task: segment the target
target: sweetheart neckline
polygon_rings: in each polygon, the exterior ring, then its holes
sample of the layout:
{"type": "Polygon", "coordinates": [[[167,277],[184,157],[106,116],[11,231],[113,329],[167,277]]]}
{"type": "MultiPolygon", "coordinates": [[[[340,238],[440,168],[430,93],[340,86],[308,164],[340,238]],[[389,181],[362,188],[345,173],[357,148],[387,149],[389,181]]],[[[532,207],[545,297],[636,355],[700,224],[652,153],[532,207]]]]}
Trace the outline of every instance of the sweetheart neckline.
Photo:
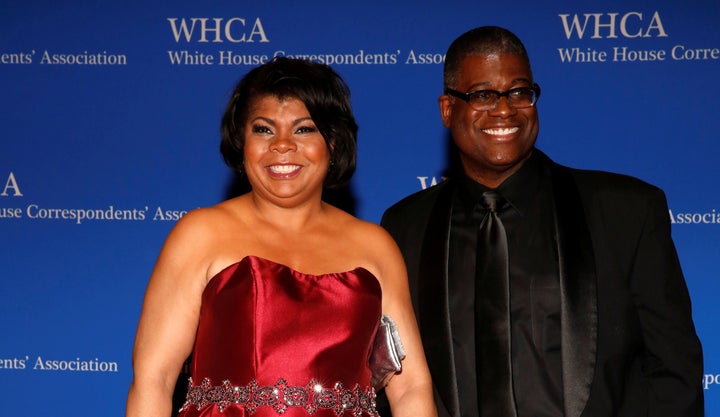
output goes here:
{"type": "Polygon", "coordinates": [[[297,276],[316,278],[331,277],[364,271],[374,278],[379,284],[379,281],[372,272],[361,266],[356,267],[345,271],[316,274],[301,272],[287,265],[256,255],[245,255],[243,258],[230,264],[223,268],[209,279],[206,286],[212,281],[226,271],[243,263],[248,262],[252,259],[258,260],[264,263],[270,263],[284,268],[297,276]]]}

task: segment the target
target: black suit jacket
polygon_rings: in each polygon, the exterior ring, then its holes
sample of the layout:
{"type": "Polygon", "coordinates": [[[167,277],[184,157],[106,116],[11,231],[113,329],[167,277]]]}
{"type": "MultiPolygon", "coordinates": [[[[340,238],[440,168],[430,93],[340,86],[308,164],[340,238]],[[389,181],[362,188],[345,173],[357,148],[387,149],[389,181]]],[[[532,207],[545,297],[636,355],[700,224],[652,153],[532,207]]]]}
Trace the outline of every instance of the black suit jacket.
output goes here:
{"type": "MultiPolygon", "coordinates": [[[[551,171],[556,209],[555,218],[542,220],[555,224],[560,276],[562,374],[565,417],[694,417],[704,415],[702,380],[702,350],[692,322],[690,300],[671,236],[668,208],[664,194],[660,189],[632,177],[602,172],[572,169],[556,164],[539,151],[535,150],[551,171]]],[[[440,417],[458,417],[457,379],[455,375],[447,287],[449,227],[454,182],[450,180],[409,196],[388,209],[381,222],[400,246],[407,265],[412,297],[434,385],[435,397],[440,417]]]]}

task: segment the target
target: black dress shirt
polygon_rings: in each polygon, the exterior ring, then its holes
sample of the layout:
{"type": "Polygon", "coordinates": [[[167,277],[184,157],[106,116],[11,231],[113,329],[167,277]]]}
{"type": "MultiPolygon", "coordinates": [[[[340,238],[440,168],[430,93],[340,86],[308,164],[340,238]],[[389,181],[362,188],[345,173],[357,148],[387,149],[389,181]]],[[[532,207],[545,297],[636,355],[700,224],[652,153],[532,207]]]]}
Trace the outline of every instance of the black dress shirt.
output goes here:
{"type": "MultiPolygon", "coordinates": [[[[513,378],[518,417],[561,417],[563,409],[560,342],[560,306],[557,249],[554,233],[554,206],[549,169],[533,154],[520,169],[496,189],[511,205],[499,214],[507,233],[509,250],[511,319],[513,378]]],[[[451,223],[449,263],[449,289],[454,358],[457,373],[461,415],[465,417],[478,417],[474,338],[474,304],[475,258],[478,228],[481,220],[474,209],[482,194],[488,188],[466,177],[462,177],[454,195],[451,223]]]]}

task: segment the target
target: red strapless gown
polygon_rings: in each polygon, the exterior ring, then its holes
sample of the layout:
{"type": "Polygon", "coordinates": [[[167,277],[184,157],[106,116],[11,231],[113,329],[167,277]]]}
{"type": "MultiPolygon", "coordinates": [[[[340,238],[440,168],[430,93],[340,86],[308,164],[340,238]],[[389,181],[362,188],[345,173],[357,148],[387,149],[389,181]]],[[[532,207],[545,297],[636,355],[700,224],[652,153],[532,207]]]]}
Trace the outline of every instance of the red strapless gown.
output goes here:
{"type": "Polygon", "coordinates": [[[266,259],[250,256],[226,268],[211,279],[204,290],[199,323],[190,371],[192,376],[186,402],[181,412],[181,417],[210,416],[238,417],[251,415],[257,417],[284,415],[290,417],[314,415],[319,417],[375,415],[375,394],[370,385],[369,356],[381,314],[381,290],[378,280],[368,271],[360,267],[348,272],[317,275],[306,274],[266,259]]]}

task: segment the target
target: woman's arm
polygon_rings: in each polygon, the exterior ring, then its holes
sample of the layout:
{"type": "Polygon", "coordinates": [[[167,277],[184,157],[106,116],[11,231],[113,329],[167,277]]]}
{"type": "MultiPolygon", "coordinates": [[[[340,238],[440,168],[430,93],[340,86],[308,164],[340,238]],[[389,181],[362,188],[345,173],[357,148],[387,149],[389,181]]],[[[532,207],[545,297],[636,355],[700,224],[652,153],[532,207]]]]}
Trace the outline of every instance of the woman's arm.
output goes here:
{"type": "Polygon", "coordinates": [[[202,225],[202,216],[191,213],[181,219],[167,238],[151,276],[146,292],[136,336],[133,354],[133,376],[127,400],[126,417],[170,416],[172,411],[172,397],[176,382],[183,363],[191,353],[198,321],[202,292],[206,282],[207,263],[201,254],[203,245],[207,238],[202,225]]]}
{"type": "Polygon", "coordinates": [[[402,371],[394,376],[385,389],[391,408],[393,417],[437,417],[436,407],[433,400],[432,383],[410,297],[406,270],[403,258],[396,244],[386,232],[382,230],[381,243],[375,247],[382,247],[381,282],[383,294],[383,313],[390,315],[397,324],[401,340],[407,356],[402,363],[402,371]]]}

